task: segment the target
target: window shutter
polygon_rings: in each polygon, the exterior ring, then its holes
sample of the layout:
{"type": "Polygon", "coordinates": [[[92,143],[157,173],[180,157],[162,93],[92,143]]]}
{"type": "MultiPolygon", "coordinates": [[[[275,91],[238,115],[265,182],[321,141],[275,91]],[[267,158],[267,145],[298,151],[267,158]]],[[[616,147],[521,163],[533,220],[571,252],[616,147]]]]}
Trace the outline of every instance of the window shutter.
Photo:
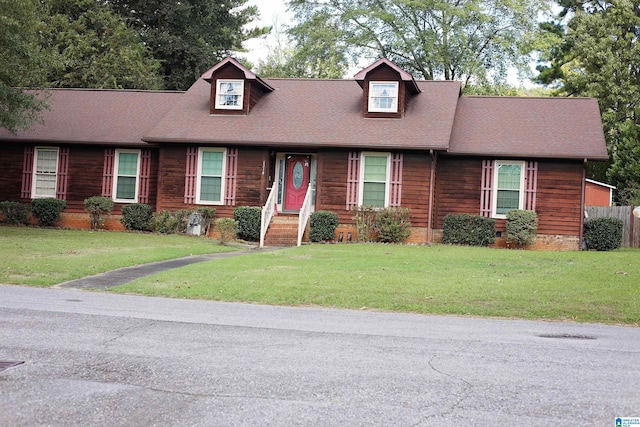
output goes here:
{"type": "Polygon", "coordinates": [[[188,147],[187,150],[186,177],[185,175],[185,185],[184,204],[194,204],[196,199],[197,164],[198,158],[198,147],[188,147]]]}
{"type": "Polygon", "coordinates": [[[22,180],[21,197],[26,199],[31,198],[32,178],[33,174],[34,152],[34,147],[29,146],[24,149],[23,167],[22,180]]]}
{"type": "Polygon", "coordinates": [[[348,158],[347,183],[346,211],[358,206],[359,169],[361,156],[359,152],[350,152],[348,158]]]}
{"type": "Polygon", "coordinates": [[[225,201],[225,204],[231,206],[235,206],[236,188],[237,170],[237,166],[238,148],[231,148],[227,150],[226,169],[225,201]]]}
{"type": "Polygon", "coordinates": [[[149,203],[150,175],[151,177],[151,151],[148,149],[141,149],[140,171],[140,175],[139,192],[138,197],[139,203],[149,203]]]}
{"type": "Polygon", "coordinates": [[[401,205],[402,182],[403,162],[403,153],[393,153],[391,159],[391,167],[390,190],[390,207],[400,207],[401,205]]]}
{"type": "Polygon", "coordinates": [[[527,161],[526,164],[525,187],[525,198],[524,209],[529,210],[535,211],[536,207],[537,178],[538,165],[538,161],[527,161]]]}
{"type": "Polygon", "coordinates": [[[483,160],[482,163],[481,191],[480,210],[480,215],[486,217],[491,217],[492,201],[493,191],[492,193],[493,178],[493,174],[495,161],[491,160],[483,160]]]}
{"type": "Polygon", "coordinates": [[[102,185],[102,197],[112,197],[113,181],[114,168],[115,154],[115,149],[109,148],[105,149],[104,162],[103,176],[102,185]]]}
{"type": "Polygon", "coordinates": [[[59,149],[58,160],[58,169],[56,198],[62,200],[66,200],[67,193],[68,179],[69,147],[63,147],[59,149]]]}

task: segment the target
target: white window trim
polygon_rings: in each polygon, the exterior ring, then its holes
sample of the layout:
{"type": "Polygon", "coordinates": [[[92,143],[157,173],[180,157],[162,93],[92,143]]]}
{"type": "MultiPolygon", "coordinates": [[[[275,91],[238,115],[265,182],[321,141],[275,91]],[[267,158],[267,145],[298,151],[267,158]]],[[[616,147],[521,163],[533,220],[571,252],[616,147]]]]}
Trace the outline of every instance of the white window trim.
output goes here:
{"type": "MultiPolygon", "coordinates": [[[[365,172],[365,158],[368,156],[372,156],[379,157],[386,156],[387,160],[385,183],[385,195],[384,206],[379,209],[389,207],[390,199],[391,166],[391,152],[361,152],[360,161],[358,197],[358,205],[363,207],[364,193],[364,186],[365,182],[364,178],[365,172]]],[[[378,181],[369,181],[372,182],[380,182],[378,181]]]]}
{"type": "Polygon", "coordinates": [[[216,81],[215,109],[239,110],[242,110],[244,101],[244,80],[240,79],[220,79],[216,81]],[[241,92],[239,96],[239,100],[238,105],[224,105],[220,103],[221,90],[220,89],[222,83],[240,83],[241,87],[241,92]]]}
{"type": "Polygon", "coordinates": [[[396,113],[398,112],[399,94],[399,86],[398,82],[388,81],[369,81],[369,87],[368,112],[381,112],[396,113]],[[375,107],[373,100],[372,92],[373,86],[378,84],[393,85],[395,86],[395,97],[388,97],[395,99],[394,105],[390,108],[385,108],[375,107]]]}
{"type": "Polygon", "coordinates": [[[56,197],[57,191],[59,168],[59,147],[35,147],[33,158],[32,186],[31,193],[31,198],[35,199],[38,198],[47,198],[56,197]],[[37,194],[37,177],[38,179],[37,167],[38,153],[40,150],[45,151],[56,151],[56,165],[55,176],[54,195],[43,195],[37,194]]]}
{"type": "Polygon", "coordinates": [[[141,162],[141,150],[123,149],[117,149],[115,152],[114,167],[113,180],[112,195],[114,201],[120,203],[138,203],[139,197],[140,176],[141,162]],[[132,153],[137,154],[137,162],[136,179],[134,199],[117,199],[117,187],[119,176],[119,153],[132,153]]]}
{"type": "Polygon", "coordinates": [[[209,205],[224,205],[225,201],[226,187],[227,149],[225,148],[200,147],[198,151],[197,169],[196,188],[196,204],[209,205]],[[221,188],[220,195],[220,200],[218,201],[200,200],[202,176],[202,161],[204,152],[221,152],[222,154],[221,188]]]}
{"type": "Polygon", "coordinates": [[[525,180],[526,169],[525,168],[525,161],[504,161],[496,160],[494,163],[494,168],[492,188],[492,218],[502,219],[506,219],[506,214],[497,214],[497,207],[498,192],[499,190],[498,185],[499,165],[518,165],[521,167],[518,208],[520,210],[524,208],[525,180]]]}

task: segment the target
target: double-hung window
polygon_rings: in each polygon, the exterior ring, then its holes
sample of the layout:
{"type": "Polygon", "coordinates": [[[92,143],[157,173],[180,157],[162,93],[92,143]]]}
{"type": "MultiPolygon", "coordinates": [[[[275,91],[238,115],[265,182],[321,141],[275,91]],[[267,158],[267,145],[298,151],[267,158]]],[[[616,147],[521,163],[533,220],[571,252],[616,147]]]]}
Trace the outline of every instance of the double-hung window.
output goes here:
{"type": "Polygon", "coordinates": [[[235,109],[239,110],[243,108],[244,80],[227,80],[221,79],[217,81],[215,105],[215,109],[235,109]]]}
{"type": "Polygon", "coordinates": [[[113,192],[115,201],[123,203],[134,203],[138,200],[140,165],[140,150],[116,150],[115,157],[114,184],[114,188],[113,192]]]}
{"type": "Polygon", "coordinates": [[[35,198],[56,197],[57,172],[58,166],[58,148],[36,147],[35,150],[31,197],[35,198]]]}
{"type": "Polygon", "coordinates": [[[494,189],[493,208],[494,217],[504,218],[509,210],[516,209],[523,209],[524,199],[524,162],[502,161],[495,161],[495,167],[493,189],[494,189]]]}
{"type": "Polygon", "coordinates": [[[199,152],[197,188],[197,193],[196,203],[201,204],[224,204],[225,167],[226,151],[224,148],[200,148],[199,152]]]}
{"type": "Polygon", "coordinates": [[[368,112],[389,112],[396,113],[398,110],[398,82],[375,82],[373,81],[369,83],[369,89],[368,112]]]}
{"type": "Polygon", "coordinates": [[[390,156],[390,153],[362,153],[362,165],[360,169],[360,199],[359,203],[361,206],[386,207],[389,205],[390,156]]]}

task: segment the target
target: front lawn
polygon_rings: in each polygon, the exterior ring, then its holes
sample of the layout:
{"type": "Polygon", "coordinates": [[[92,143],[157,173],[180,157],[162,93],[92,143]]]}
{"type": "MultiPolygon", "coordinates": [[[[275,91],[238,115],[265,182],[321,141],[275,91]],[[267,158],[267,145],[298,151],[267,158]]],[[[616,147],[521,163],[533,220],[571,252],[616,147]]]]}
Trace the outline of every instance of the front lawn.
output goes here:
{"type": "Polygon", "coordinates": [[[186,256],[233,250],[208,239],[181,235],[162,235],[146,233],[136,233],[15,227],[0,226],[0,283],[42,286],[47,286],[123,267],[186,256]]]}
{"type": "Polygon", "coordinates": [[[640,325],[640,252],[636,250],[620,250],[609,252],[547,252],[478,248],[437,245],[432,247],[371,244],[336,244],[332,245],[312,245],[209,261],[137,280],[112,290],[116,292],[176,297],[300,306],[311,305],[341,308],[423,313],[486,316],[631,324],[640,325]]]}

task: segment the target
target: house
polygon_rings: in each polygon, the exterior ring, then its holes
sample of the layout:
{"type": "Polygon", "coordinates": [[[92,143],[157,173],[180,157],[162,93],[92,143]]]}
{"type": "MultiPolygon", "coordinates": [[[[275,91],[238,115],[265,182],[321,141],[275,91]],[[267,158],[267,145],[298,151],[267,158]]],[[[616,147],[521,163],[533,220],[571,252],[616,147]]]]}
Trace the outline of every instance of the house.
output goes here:
{"type": "Polygon", "coordinates": [[[585,192],[585,206],[613,206],[613,191],[617,187],[597,181],[589,179],[586,179],[585,192]]]}
{"type": "Polygon", "coordinates": [[[53,196],[67,200],[65,222],[87,221],[82,200],[95,194],[114,198],[117,214],[124,203],[144,202],[158,211],[197,206],[216,207],[217,217],[230,217],[237,206],[263,206],[264,227],[290,214],[303,228],[311,210],[329,210],[339,214],[339,233],[356,233],[351,209],[364,205],[411,208],[412,243],[431,243],[441,238],[445,215],[467,213],[497,218],[498,244],[504,244],[505,213],[512,208],[536,210],[539,220],[537,248],[578,249],[582,231],[586,163],[608,159],[597,100],[582,98],[534,98],[462,96],[459,81],[419,81],[390,61],[382,58],[355,75],[353,80],[285,79],[262,79],[232,58],[226,58],[208,71],[186,92],[51,90],[52,109],[44,114],[44,123],[15,136],[2,130],[0,200],[21,200],[53,196]]]}

